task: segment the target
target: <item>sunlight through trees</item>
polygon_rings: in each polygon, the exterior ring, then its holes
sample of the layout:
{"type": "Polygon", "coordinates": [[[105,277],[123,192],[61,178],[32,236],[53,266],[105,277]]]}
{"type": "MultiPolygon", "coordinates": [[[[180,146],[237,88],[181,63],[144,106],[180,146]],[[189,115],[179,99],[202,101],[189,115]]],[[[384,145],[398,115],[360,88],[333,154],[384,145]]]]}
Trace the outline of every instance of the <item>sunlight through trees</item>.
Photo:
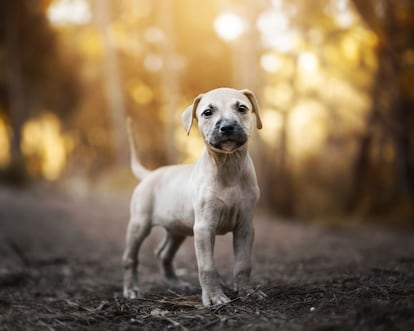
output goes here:
{"type": "Polygon", "coordinates": [[[0,167],[17,166],[31,174],[53,180],[79,172],[86,178],[99,175],[115,165],[121,166],[127,164],[128,152],[123,119],[129,114],[134,120],[141,159],[150,167],[171,163],[194,160],[203,148],[200,138],[195,132],[187,138],[178,117],[196,95],[218,86],[253,89],[259,97],[264,126],[251,145],[261,183],[263,205],[282,214],[315,216],[355,211],[372,214],[381,209],[381,215],[397,212],[409,220],[414,193],[413,128],[413,88],[414,49],[412,29],[414,19],[413,4],[407,1],[317,0],[275,0],[247,1],[217,0],[206,2],[187,0],[104,0],[47,0],[36,3],[21,0],[1,4],[3,28],[6,38],[1,41],[0,65],[5,69],[0,79],[0,167]],[[26,133],[34,124],[43,127],[42,135],[26,133]],[[47,128],[56,126],[51,137],[47,138],[47,128]]]}

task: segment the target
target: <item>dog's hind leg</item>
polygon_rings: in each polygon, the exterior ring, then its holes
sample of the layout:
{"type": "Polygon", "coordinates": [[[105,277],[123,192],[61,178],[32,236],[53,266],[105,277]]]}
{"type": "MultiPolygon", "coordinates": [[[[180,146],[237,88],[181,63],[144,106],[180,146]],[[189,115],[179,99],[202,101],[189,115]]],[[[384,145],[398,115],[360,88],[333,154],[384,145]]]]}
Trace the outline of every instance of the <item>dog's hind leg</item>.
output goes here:
{"type": "Polygon", "coordinates": [[[172,262],[175,255],[181,245],[185,241],[185,236],[182,236],[170,233],[168,230],[165,237],[163,241],[157,250],[156,254],[160,261],[160,265],[165,277],[169,282],[176,283],[177,278],[172,262]]]}
{"type": "Polygon", "coordinates": [[[144,240],[149,234],[151,230],[151,223],[149,219],[143,215],[140,217],[132,217],[128,226],[126,241],[126,247],[123,256],[124,279],[123,292],[124,297],[132,299],[138,298],[140,296],[138,284],[138,266],[139,260],[138,258],[140,246],[144,240]]]}

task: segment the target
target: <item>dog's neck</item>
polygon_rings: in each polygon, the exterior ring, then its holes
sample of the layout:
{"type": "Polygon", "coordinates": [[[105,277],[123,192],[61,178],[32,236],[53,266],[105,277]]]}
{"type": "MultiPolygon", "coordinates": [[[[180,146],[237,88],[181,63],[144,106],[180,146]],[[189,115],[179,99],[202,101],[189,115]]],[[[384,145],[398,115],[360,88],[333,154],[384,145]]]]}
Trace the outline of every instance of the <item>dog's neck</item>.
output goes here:
{"type": "Polygon", "coordinates": [[[230,184],[235,180],[240,182],[241,174],[245,171],[246,161],[247,156],[248,158],[247,144],[242,146],[242,147],[231,153],[219,151],[215,149],[209,148],[205,151],[204,156],[208,164],[213,172],[213,176],[218,177],[218,180],[223,183],[230,184]]]}

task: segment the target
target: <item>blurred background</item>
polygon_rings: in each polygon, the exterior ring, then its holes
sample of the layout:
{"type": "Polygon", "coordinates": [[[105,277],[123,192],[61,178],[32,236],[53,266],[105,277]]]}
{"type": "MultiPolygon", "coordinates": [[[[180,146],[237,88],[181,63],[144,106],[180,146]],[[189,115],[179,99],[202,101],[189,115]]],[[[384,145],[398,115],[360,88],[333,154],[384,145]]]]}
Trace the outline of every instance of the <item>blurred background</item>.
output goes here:
{"type": "Polygon", "coordinates": [[[12,185],[29,183],[52,182],[80,196],[100,191],[129,192],[136,183],[129,171],[129,154],[125,126],[125,116],[132,116],[139,155],[146,166],[152,168],[167,164],[195,161],[204,146],[195,130],[187,138],[179,120],[180,114],[199,93],[221,86],[252,89],[259,99],[264,128],[256,133],[250,144],[262,192],[260,207],[279,216],[314,221],[350,218],[399,226],[414,226],[414,2],[410,0],[210,0],[13,0],[0,3],[0,181],[12,185]]]}

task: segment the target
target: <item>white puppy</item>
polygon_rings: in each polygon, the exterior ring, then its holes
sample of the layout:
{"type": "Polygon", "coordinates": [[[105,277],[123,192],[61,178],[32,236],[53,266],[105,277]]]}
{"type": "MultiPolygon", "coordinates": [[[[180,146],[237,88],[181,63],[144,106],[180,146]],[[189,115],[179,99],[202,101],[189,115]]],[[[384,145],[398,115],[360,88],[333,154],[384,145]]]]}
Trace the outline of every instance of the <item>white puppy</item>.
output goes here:
{"type": "Polygon", "coordinates": [[[149,234],[152,226],[163,226],[166,231],[166,237],[157,252],[164,274],[169,281],[176,281],[176,276],[172,263],[173,258],[186,236],[194,235],[194,239],[202,294],[202,301],[205,306],[227,303],[231,300],[223,293],[213,258],[215,235],[233,232],[233,241],[235,261],[234,274],[234,287],[236,291],[246,291],[250,290],[251,252],[254,236],[252,221],[256,203],[259,197],[259,189],[253,164],[247,149],[247,143],[253,129],[262,127],[257,100],[251,91],[220,88],[198,96],[182,115],[183,124],[188,135],[194,119],[198,121],[198,127],[203,137],[206,148],[198,161],[193,164],[168,166],[150,172],[142,166],[136,157],[134,144],[131,145],[132,158],[131,163],[134,174],[142,181],[135,190],[131,201],[130,220],[127,231],[126,248],[123,256],[124,276],[124,296],[128,298],[137,298],[140,294],[137,271],[139,249],[143,241],[149,234]]]}

